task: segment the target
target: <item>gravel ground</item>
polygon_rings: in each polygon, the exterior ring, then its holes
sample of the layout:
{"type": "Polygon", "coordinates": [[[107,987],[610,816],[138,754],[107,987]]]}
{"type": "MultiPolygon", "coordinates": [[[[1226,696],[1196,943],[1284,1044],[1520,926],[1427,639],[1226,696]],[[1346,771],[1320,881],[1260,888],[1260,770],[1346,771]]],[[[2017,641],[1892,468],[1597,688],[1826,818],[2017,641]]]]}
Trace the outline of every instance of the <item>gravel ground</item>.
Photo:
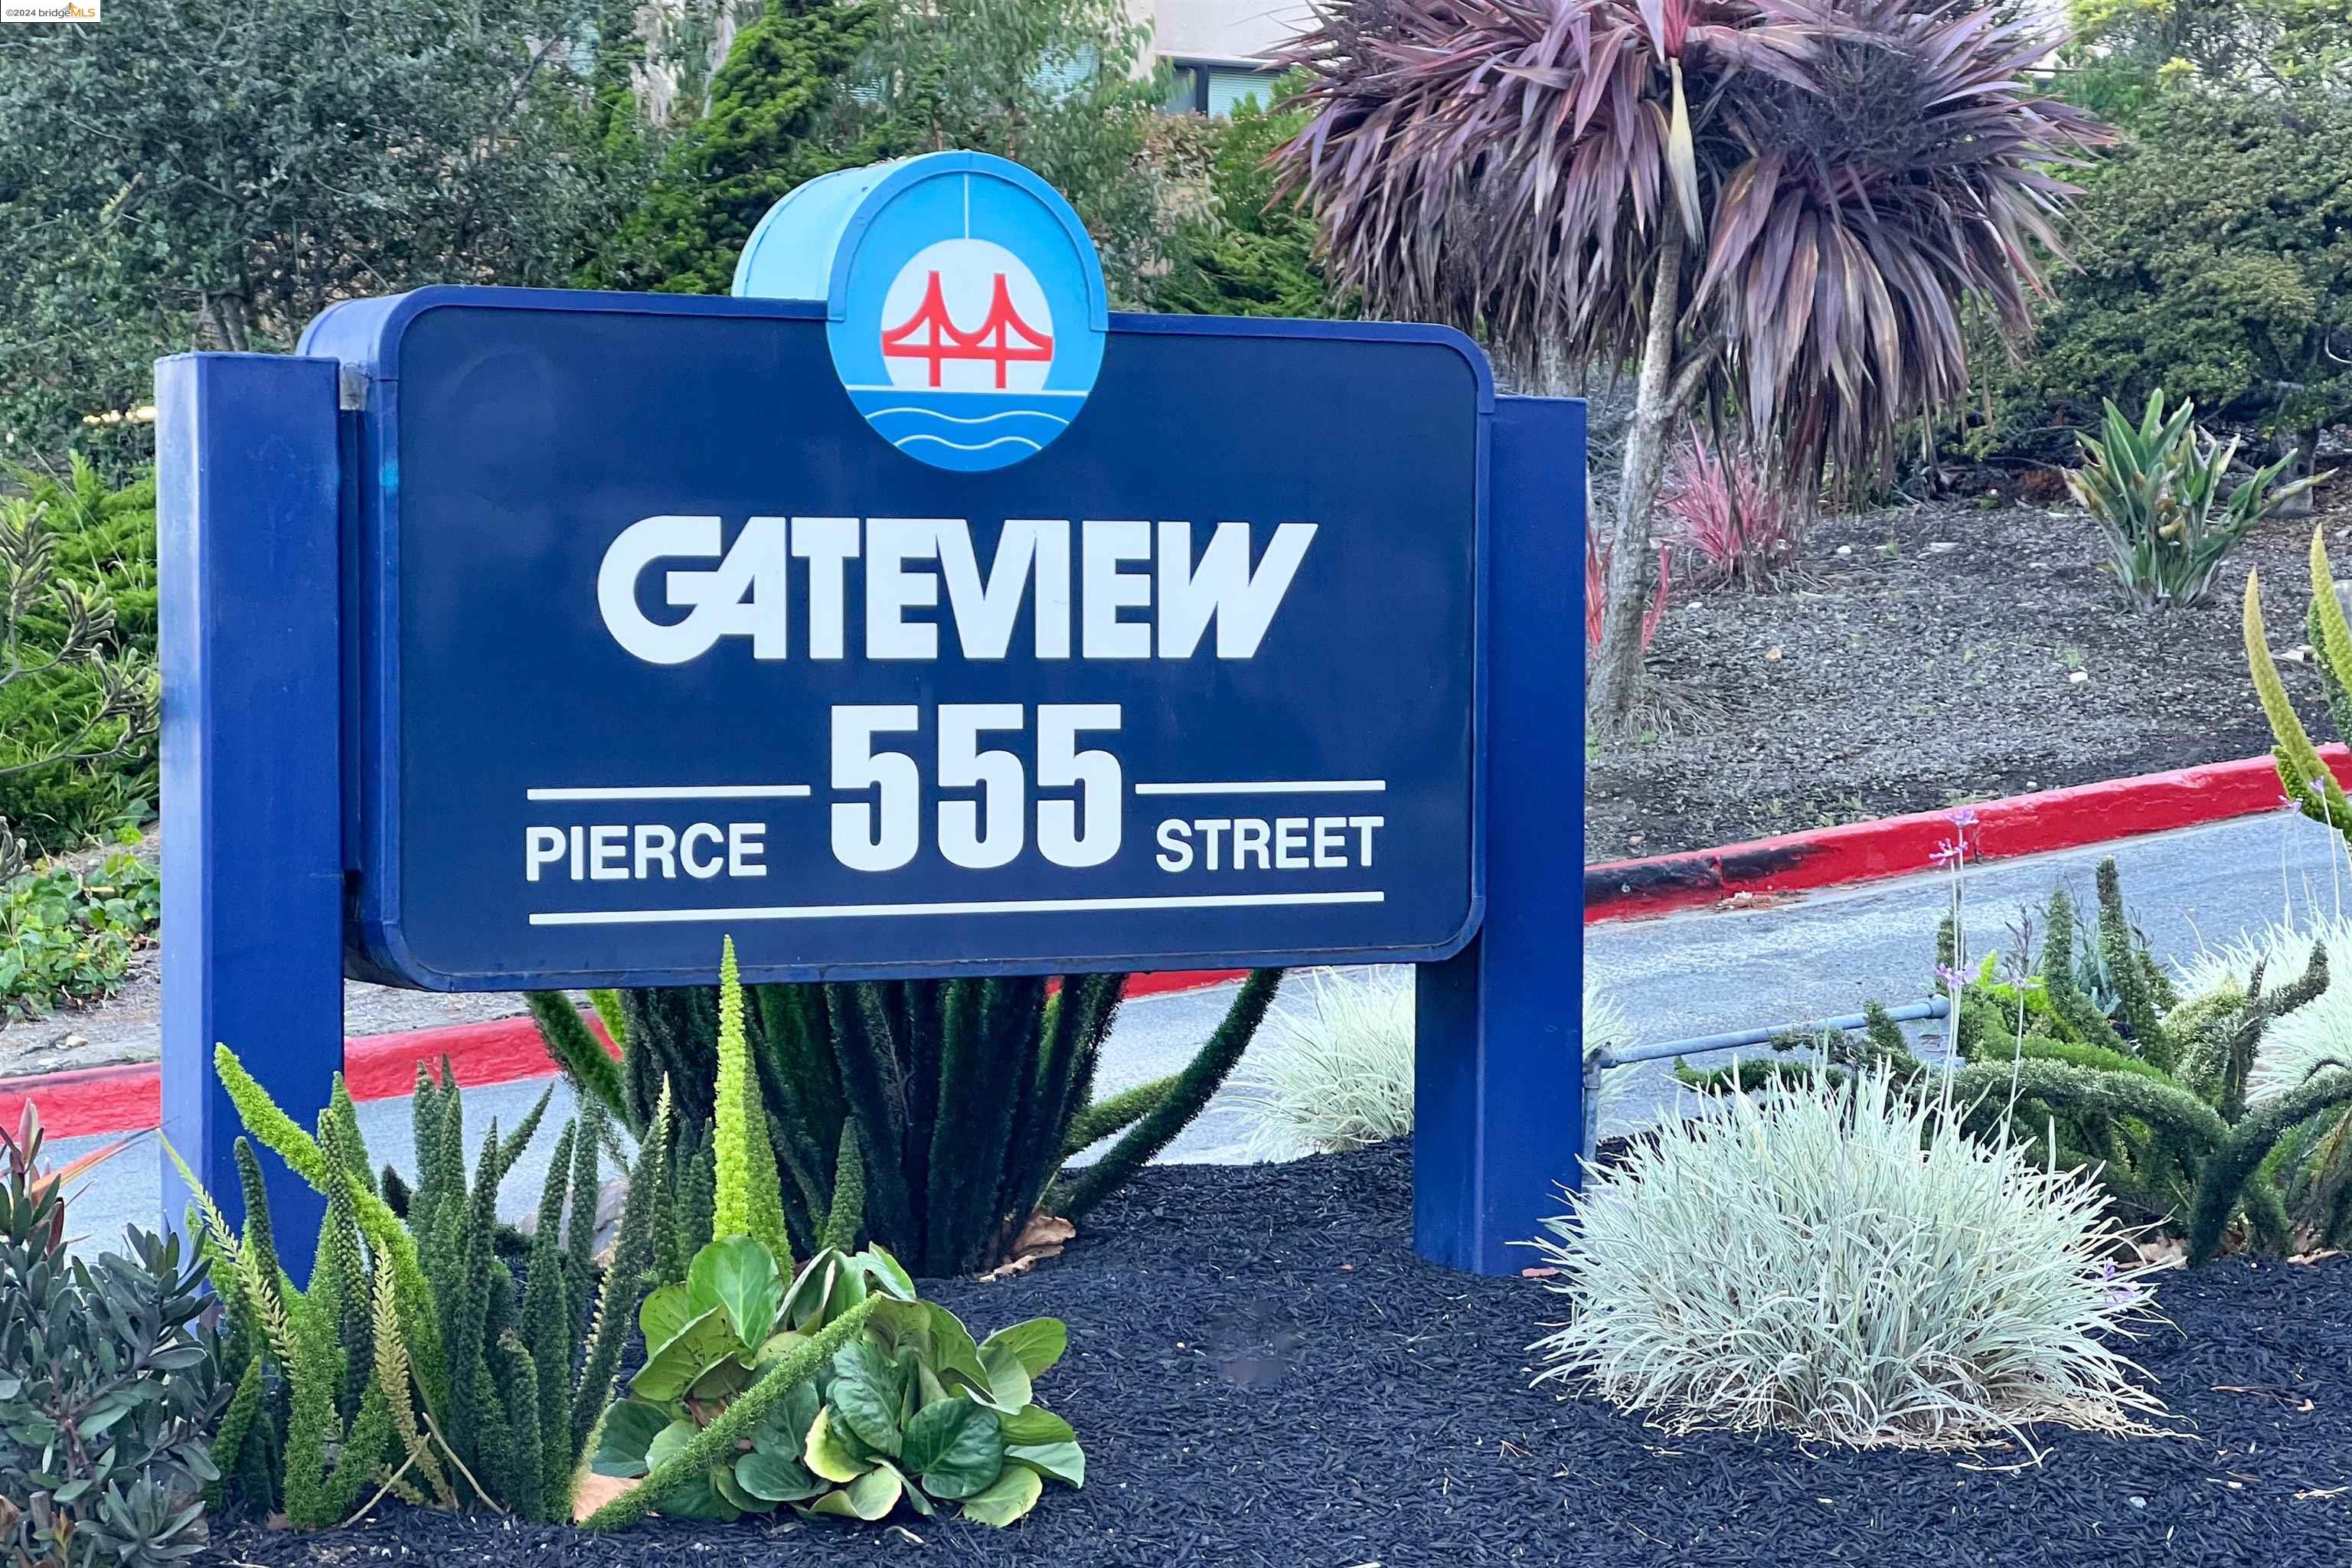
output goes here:
{"type": "MultiPolygon", "coordinates": [[[[152,941],[136,952],[116,994],[95,1005],[60,1009],[37,1019],[0,1014],[0,1078],[55,1072],[159,1059],[163,933],[159,928],[152,941]]],[[[361,1037],[514,1016],[527,1010],[521,994],[502,993],[446,994],[405,990],[352,982],[345,984],[346,1036],[361,1037]]],[[[59,858],[80,870],[93,870],[120,847],[103,846],[59,858]]],[[[152,829],[134,852],[152,865],[160,858],[160,835],[152,829]]]]}
{"type": "Polygon", "coordinates": [[[1050,1489],[1030,1520],[1003,1533],[946,1520],[847,1529],[791,1518],[725,1527],[659,1521],[611,1539],[388,1507],[352,1530],[311,1537],[226,1529],[205,1562],[255,1568],[374,1563],[625,1565],[711,1562],[765,1568],[914,1562],[1093,1568],[1503,1564],[1804,1565],[1903,1561],[2058,1568],[2340,1563],[2352,1510],[2352,1262],[2298,1267],[2227,1263],[2162,1278],[2159,1304],[2170,1320],[2134,1349],[2179,1420],[2179,1437],[2126,1439],[2044,1431],[2038,1467],[2013,1449],[1969,1456],[1817,1449],[1780,1437],[1667,1437],[1601,1405],[1529,1388],[1528,1345],[1555,1300],[1528,1280],[1472,1279],[1422,1264],[1410,1253],[1410,1151],[1397,1146],[1276,1166],[1151,1168],[1062,1257],[1007,1282],[944,1281],[926,1288],[982,1331],[1037,1312],[1068,1320],[1073,1350],[1040,1385],[1089,1449],[1086,1489],[1050,1489]]]}
{"type": "MultiPolygon", "coordinates": [[[[2261,754],[2272,744],[2243,665],[2240,605],[2249,567],[2260,567],[2274,647],[2301,644],[2310,520],[2270,521],[2224,566],[2208,603],[2191,609],[2136,613],[2105,573],[2095,524],[2074,510],[1938,502],[1825,519],[1806,537],[1793,578],[1772,594],[1679,587],[1652,650],[1655,715],[1638,737],[1587,765],[1587,856],[1591,861],[1671,853],[2038,789],[2261,754]]],[[[2331,739],[2314,668],[2283,666],[2318,739],[2331,739]]],[[[2352,535],[2352,487],[2340,487],[2323,519],[2341,563],[2352,535]]]]}
{"type": "MultiPolygon", "coordinates": [[[[0,1029],[0,1079],[159,1059],[162,997],[160,945],[141,951],[117,994],[94,1006],[62,1009],[38,1019],[10,1018],[0,1029]]],[[[527,1008],[520,994],[491,993],[452,994],[404,990],[349,981],[345,985],[345,1033],[354,1037],[502,1018],[522,1014],[527,1008]]]]}

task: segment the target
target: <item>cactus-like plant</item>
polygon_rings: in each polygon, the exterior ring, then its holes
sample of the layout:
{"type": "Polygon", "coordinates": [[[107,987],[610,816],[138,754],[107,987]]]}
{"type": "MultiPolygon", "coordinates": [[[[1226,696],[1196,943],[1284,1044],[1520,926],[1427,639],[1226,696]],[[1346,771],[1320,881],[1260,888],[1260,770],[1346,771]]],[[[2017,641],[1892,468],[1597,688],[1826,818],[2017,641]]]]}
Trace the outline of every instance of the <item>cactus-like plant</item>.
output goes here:
{"type": "MultiPolygon", "coordinates": [[[[2179,999],[2132,931],[2114,861],[2098,868],[2098,943],[2116,988],[2112,1015],[2083,992],[2074,903],[2062,889],[2047,904],[2037,973],[1996,981],[1991,960],[1956,991],[1958,1063],[1923,1065],[1881,1011],[1864,1036],[1775,1041],[1782,1054],[1811,1048],[1799,1068],[1840,1080],[1856,1069],[1885,1068],[1895,1084],[1916,1095],[1950,1096],[1970,1130],[2000,1134],[2062,1168],[2092,1169],[2123,1215],[2182,1237],[2191,1263],[2211,1258],[2237,1230],[2248,1248],[2275,1253],[2352,1241],[2352,1139],[2341,1134],[2352,1100],[2352,1070],[2325,1067],[2290,1095],[2252,1101],[2247,1091],[2257,1046],[2269,1024],[2314,1000],[2330,984],[2325,947],[2315,948],[2304,974],[2290,983],[2271,985],[2258,964],[2244,986],[2179,999]]],[[[1785,1068],[1752,1060],[1724,1070],[1682,1073],[1685,1082],[1711,1091],[1768,1088],[1785,1068]]]]}
{"type": "Polygon", "coordinates": [[[719,985],[719,1020],[714,1111],[715,1139],[714,1237],[745,1236],[766,1247],[782,1270],[792,1271],[792,1250],[786,1229],[773,1148],[746,1036],[745,1004],[732,939],[723,942],[719,985]]]}
{"type": "MultiPolygon", "coordinates": [[[[772,1152],[784,1234],[778,1257],[871,1238],[927,1276],[981,1269],[1003,1262],[1039,1208],[1076,1218],[1118,1187],[1195,1118],[1232,1071],[1276,993],[1282,972],[1251,973],[1213,1034],[1180,1073],[1098,1102],[1092,1093],[1099,1054],[1125,992],[1125,975],[1031,977],[755,986],[736,1013],[732,986],[659,988],[622,993],[616,1010],[625,1047],[617,1068],[568,999],[536,996],[532,1010],[552,1057],[578,1089],[633,1126],[642,1121],[657,1084],[673,1086],[682,1128],[718,1121],[718,1164],[731,1169],[738,1127],[748,1136],[753,1117],[736,1095],[755,1083],[772,1152]],[[1068,1154],[1115,1133],[1119,1139],[1093,1164],[1064,1173],[1068,1154]],[[750,1072],[725,1068],[719,1043],[740,1032],[750,1072]],[[844,1182],[852,1171],[862,1232],[844,1228],[844,1182]]],[[[732,1213],[665,1254],[664,1278],[678,1279],[697,1246],[744,1221],[732,1213]]]]}
{"type": "MultiPolygon", "coordinates": [[[[2304,814],[2352,840],[2352,800],[2320,755],[2293,706],[2269,647],[2261,604],[2259,573],[2250,573],[2243,599],[2242,637],[2252,682],[2274,739],[2273,761],[2288,801],[2304,814]]],[[[2315,528],[2308,554],[2313,599],[2305,619],[2331,713],[2342,738],[2351,739],[2352,694],[2352,628],[2336,592],[2322,531],[2315,528]]]]}
{"type": "Polygon", "coordinates": [[[607,1115],[593,1100],[560,1131],[517,1286],[509,1237],[497,1225],[498,1190],[538,1128],[547,1096],[504,1138],[494,1122],[467,1168],[461,1090],[420,1068],[415,1106],[418,1177],[415,1188],[374,1173],[341,1078],[313,1136],[301,1132],[222,1046],[215,1068],[247,1128],[329,1199],[309,1289],[298,1289],[278,1263],[258,1163],[245,1139],[236,1143],[247,1218],[240,1233],[200,1191],[196,1213],[227,1306],[226,1373],[236,1387],[215,1446],[229,1500],[261,1511],[281,1509],[298,1529],[337,1524],[373,1491],[445,1506],[482,1505],[537,1521],[568,1518],[572,1484],[613,1388],[635,1307],[656,1266],[656,1233],[675,1185],[669,1106],[659,1098],[640,1142],[612,1254],[600,1280],[592,1263],[607,1115]]]}

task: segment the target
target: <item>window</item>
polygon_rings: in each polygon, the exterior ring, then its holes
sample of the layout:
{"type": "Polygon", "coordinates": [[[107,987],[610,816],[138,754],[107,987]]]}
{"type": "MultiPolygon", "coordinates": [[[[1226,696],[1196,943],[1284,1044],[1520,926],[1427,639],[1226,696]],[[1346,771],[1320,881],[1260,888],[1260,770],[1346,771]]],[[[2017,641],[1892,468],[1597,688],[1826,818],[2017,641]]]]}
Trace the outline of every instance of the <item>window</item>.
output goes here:
{"type": "Polygon", "coordinates": [[[1166,108],[1172,113],[1193,113],[1215,117],[1229,116],[1245,99],[1255,98],[1260,107],[1271,107],[1277,71],[1250,65],[1171,59],[1171,90],[1166,108]]]}

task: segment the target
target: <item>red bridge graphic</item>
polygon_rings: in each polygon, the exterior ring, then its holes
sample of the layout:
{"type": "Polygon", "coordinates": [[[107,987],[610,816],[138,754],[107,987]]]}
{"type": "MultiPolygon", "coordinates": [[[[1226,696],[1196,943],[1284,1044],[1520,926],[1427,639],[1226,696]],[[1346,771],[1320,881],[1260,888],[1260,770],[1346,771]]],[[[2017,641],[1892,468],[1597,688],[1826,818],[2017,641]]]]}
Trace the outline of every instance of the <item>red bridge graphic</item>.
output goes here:
{"type": "Polygon", "coordinates": [[[1053,337],[1038,332],[1022,320],[1010,300],[1005,275],[996,273],[988,316],[976,330],[967,332],[955,325],[943,300],[941,274],[931,270],[920,307],[903,324],[883,331],[880,350],[886,358],[915,358],[928,363],[928,385],[939,388],[946,361],[982,361],[993,363],[995,389],[1006,389],[1008,364],[1013,362],[1050,362],[1053,356],[1053,337]]]}

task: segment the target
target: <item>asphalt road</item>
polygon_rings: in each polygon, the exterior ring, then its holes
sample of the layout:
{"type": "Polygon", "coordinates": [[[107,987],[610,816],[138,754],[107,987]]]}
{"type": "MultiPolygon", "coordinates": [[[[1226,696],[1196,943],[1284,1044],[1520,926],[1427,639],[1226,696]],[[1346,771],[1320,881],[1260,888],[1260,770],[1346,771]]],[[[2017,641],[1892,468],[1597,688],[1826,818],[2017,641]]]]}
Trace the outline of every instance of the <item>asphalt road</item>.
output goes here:
{"type": "MultiPolygon", "coordinates": [[[[1866,1000],[1913,1001],[1931,991],[1935,926],[1952,896],[1949,877],[1926,868],[1917,877],[1738,910],[1692,911],[1651,921],[1610,923],[1586,931],[1585,958],[1596,979],[1629,1011],[1639,1040],[1658,1041],[1858,1011],[1866,1000]]],[[[2283,813],[1969,869],[1964,883],[1965,921],[1975,953],[2005,944],[2020,911],[2065,884],[2087,901],[2096,861],[2110,852],[2119,859],[2131,913],[2162,956],[2178,957],[2299,910],[2336,910],[2352,893],[2352,875],[2339,840],[2315,824],[2283,813]]],[[[1108,1049],[1100,1087],[1106,1093],[1176,1069],[1210,1034],[1231,998],[1231,986],[1140,999],[1127,1004],[1108,1049]]],[[[160,1148],[152,1135],[91,1176],[73,1209],[76,1230],[100,1245],[118,1236],[125,1221],[153,1224],[159,1202],[160,1148]]],[[[1604,1131],[1640,1124],[1669,1110],[1677,1094],[1666,1065],[1622,1068],[1604,1131]]],[[[1206,1162],[1243,1160],[1249,1125],[1244,1111],[1221,1100],[1185,1132],[1166,1158],[1206,1162]]],[[[361,1106],[363,1130],[376,1158],[410,1168],[409,1102],[391,1100],[361,1106]]],[[[467,1091],[468,1125],[512,1124],[548,1085],[526,1082],[467,1091]]],[[[507,1182],[502,1208],[517,1216],[533,1205],[544,1168],[528,1155],[507,1182]]],[[[53,1146],[59,1158],[106,1141],[79,1138],[53,1146]]],[[[1306,988],[1295,977],[1279,1006],[1303,1006],[1306,988]]],[[[568,1106],[567,1091],[558,1083],[551,1127],[568,1106]]],[[[1265,1031],[1255,1049],[1279,1049],[1277,1032],[1265,1031]]],[[[1563,1006],[1576,1004],[1563,976],[1563,1006]]],[[[537,1140],[541,1161],[553,1139],[537,1140]]]]}

